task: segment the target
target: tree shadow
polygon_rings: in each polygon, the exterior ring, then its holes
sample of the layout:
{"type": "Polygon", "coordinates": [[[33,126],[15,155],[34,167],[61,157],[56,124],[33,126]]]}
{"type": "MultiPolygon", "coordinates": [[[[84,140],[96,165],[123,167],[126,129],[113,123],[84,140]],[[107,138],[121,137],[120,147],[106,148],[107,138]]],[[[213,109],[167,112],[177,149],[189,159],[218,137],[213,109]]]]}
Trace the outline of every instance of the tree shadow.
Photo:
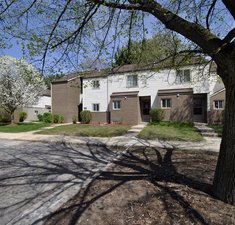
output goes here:
{"type": "MultiPolygon", "coordinates": [[[[178,193],[172,189],[161,184],[161,182],[180,184],[199,191],[206,194],[211,194],[211,184],[198,177],[189,176],[185,174],[177,171],[177,162],[172,163],[172,159],[174,152],[178,152],[174,148],[168,149],[161,149],[154,147],[144,147],[142,148],[135,148],[131,149],[122,155],[122,157],[113,161],[113,166],[122,169],[118,170],[113,170],[103,171],[97,179],[98,180],[102,180],[115,181],[113,185],[104,190],[100,191],[91,197],[88,197],[90,189],[94,183],[92,182],[80,193],[76,196],[80,200],[74,203],[73,201],[51,214],[48,218],[48,224],[60,224],[61,218],[67,217],[66,224],[72,225],[77,224],[80,218],[87,209],[99,199],[110,193],[127,182],[133,181],[144,180],[149,181],[177,202],[187,213],[187,217],[191,222],[203,224],[208,224],[201,214],[195,209],[178,193]],[[150,150],[151,154],[148,154],[150,150]]],[[[168,203],[163,199],[168,216],[171,218],[171,214],[172,209],[168,203]]],[[[190,169],[198,169],[196,165],[191,162],[186,163],[193,168],[190,169]]],[[[180,163],[186,162],[189,158],[185,157],[180,163]]],[[[213,173],[213,170],[209,172],[213,173]]]]}

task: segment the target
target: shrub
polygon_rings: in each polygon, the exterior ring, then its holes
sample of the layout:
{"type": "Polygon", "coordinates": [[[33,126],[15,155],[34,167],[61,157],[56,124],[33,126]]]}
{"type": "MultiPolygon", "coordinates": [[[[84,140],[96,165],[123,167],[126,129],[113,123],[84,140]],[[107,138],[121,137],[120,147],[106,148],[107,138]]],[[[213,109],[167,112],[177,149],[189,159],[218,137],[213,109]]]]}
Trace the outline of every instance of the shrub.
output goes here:
{"type": "Polygon", "coordinates": [[[47,112],[46,111],[43,115],[43,122],[48,123],[52,123],[52,114],[47,112]]]}
{"type": "Polygon", "coordinates": [[[90,111],[88,110],[84,110],[80,112],[81,122],[82,123],[86,124],[90,123],[91,119],[92,119],[92,115],[90,111]]]}
{"type": "Polygon", "coordinates": [[[165,116],[165,112],[164,109],[156,108],[152,108],[149,113],[150,114],[151,122],[159,122],[163,120],[165,116]]]}
{"type": "Polygon", "coordinates": [[[77,122],[77,117],[75,116],[73,116],[72,119],[73,124],[76,124],[77,122]]]}
{"type": "Polygon", "coordinates": [[[37,117],[40,122],[44,121],[43,120],[43,115],[42,114],[38,114],[37,117]]]}
{"type": "Polygon", "coordinates": [[[59,119],[59,123],[63,123],[64,121],[64,116],[62,115],[60,115],[59,119]]]}
{"type": "Polygon", "coordinates": [[[59,123],[60,119],[60,115],[58,114],[52,114],[54,124],[55,123],[59,123]]]}
{"type": "Polygon", "coordinates": [[[11,122],[11,115],[4,110],[5,109],[0,108],[0,123],[6,123],[11,122]]]}
{"type": "Polygon", "coordinates": [[[22,111],[22,112],[19,113],[19,122],[24,122],[24,121],[27,117],[27,112],[22,111]]]}

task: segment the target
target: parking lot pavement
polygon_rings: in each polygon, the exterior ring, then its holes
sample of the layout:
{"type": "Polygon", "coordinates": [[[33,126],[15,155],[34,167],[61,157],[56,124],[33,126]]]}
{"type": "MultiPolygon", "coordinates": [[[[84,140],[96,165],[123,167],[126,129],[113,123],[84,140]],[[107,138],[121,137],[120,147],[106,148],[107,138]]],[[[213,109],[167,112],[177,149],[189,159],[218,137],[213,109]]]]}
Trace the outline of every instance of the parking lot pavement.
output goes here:
{"type": "Polygon", "coordinates": [[[49,144],[36,142],[19,141],[9,140],[0,140],[0,225],[9,225],[14,224],[21,225],[42,224],[44,219],[68,200],[78,193],[81,188],[88,180],[92,176],[100,169],[104,168],[117,154],[112,150],[105,147],[97,146],[81,146],[62,143],[53,143],[49,144]]]}

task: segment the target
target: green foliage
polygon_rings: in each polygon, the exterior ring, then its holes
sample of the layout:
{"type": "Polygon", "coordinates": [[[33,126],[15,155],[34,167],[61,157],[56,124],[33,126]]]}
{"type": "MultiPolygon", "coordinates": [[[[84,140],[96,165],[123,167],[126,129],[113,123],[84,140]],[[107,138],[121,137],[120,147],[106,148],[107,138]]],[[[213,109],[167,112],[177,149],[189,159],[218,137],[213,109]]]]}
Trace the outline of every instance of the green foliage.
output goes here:
{"type": "Polygon", "coordinates": [[[150,114],[150,118],[152,122],[159,122],[163,120],[165,116],[165,111],[164,109],[156,108],[152,108],[149,113],[150,114]]]}
{"type": "Polygon", "coordinates": [[[60,123],[64,122],[64,117],[62,115],[58,114],[52,114],[53,122],[54,123],[60,123]]]}
{"type": "Polygon", "coordinates": [[[73,116],[72,119],[73,124],[76,124],[77,122],[77,117],[75,116],[73,116]]]}
{"type": "Polygon", "coordinates": [[[48,123],[52,123],[52,114],[47,112],[46,111],[43,115],[43,122],[48,123]]]}
{"type": "Polygon", "coordinates": [[[101,137],[110,137],[123,135],[127,133],[127,132],[130,128],[130,126],[102,126],[98,125],[96,126],[84,124],[73,124],[71,125],[65,125],[46,130],[40,131],[39,130],[38,134],[53,135],[61,135],[78,136],[82,136],[101,137]]]}
{"type": "Polygon", "coordinates": [[[19,122],[24,122],[24,121],[27,117],[27,112],[20,112],[19,115],[19,122]]]}
{"type": "Polygon", "coordinates": [[[37,117],[40,122],[44,121],[43,120],[43,115],[42,114],[38,114],[37,117]]]}
{"type": "Polygon", "coordinates": [[[50,123],[54,122],[52,123],[60,123],[64,122],[64,117],[62,115],[58,114],[53,114],[46,112],[43,115],[39,114],[37,115],[38,119],[41,122],[50,123]]]}
{"type": "Polygon", "coordinates": [[[43,79],[45,84],[47,88],[47,89],[51,89],[51,82],[56,79],[63,77],[63,75],[47,75],[49,76],[44,76],[43,79]]]}
{"type": "Polygon", "coordinates": [[[183,49],[183,45],[180,40],[179,38],[175,40],[170,32],[168,32],[164,34],[159,34],[155,35],[152,39],[144,40],[142,43],[138,42],[134,42],[130,44],[131,45],[122,48],[116,52],[115,57],[115,66],[123,65],[128,64],[132,64],[145,63],[156,62],[169,56],[174,54],[174,52],[178,51],[182,49],[183,49]]]}
{"type": "Polygon", "coordinates": [[[60,118],[60,115],[58,114],[52,114],[53,120],[54,123],[58,123],[60,118]]]}
{"type": "Polygon", "coordinates": [[[11,115],[4,110],[5,109],[0,108],[0,123],[9,123],[11,120],[11,115]]]}
{"type": "Polygon", "coordinates": [[[35,123],[21,123],[6,125],[1,125],[0,128],[0,132],[13,133],[25,132],[30,131],[38,130],[44,127],[49,126],[48,124],[42,122],[40,122],[35,123]]]}
{"type": "Polygon", "coordinates": [[[146,127],[139,133],[138,137],[145,139],[149,139],[154,140],[154,139],[169,140],[191,141],[202,141],[203,139],[201,135],[197,132],[193,125],[194,124],[189,123],[169,122],[161,122],[159,123],[151,123],[146,127]]]}
{"type": "Polygon", "coordinates": [[[90,123],[91,119],[92,119],[92,115],[90,111],[88,110],[84,110],[80,112],[81,122],[82,123],[86,124],[90,123]]]}

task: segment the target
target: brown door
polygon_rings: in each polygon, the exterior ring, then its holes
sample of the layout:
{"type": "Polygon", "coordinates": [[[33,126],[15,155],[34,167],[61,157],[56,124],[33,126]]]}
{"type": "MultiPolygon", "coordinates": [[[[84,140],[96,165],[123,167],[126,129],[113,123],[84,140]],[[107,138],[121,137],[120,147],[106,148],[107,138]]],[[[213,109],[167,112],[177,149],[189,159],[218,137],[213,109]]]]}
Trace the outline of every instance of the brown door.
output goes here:
{"type": "Polygon", "coordinates": [[[141,98],[140,101],[141,113],[141,117],[143,122],[149,122],[150,120],[149,116],[149,112],[151,107],[151,102],[150,97],[145,98],[147,97],[143,98],[141,98]]]}
{"type": "Polygon", "coordinates": [[[206,96],[202,95],[204,96],[194,96],[193,109],[193,116],[194,122],[200,122],[204,123],[207,122],[207,116],[206,111],[207,113],[206,107],[207,103],[206,105],[206,96]]]}

